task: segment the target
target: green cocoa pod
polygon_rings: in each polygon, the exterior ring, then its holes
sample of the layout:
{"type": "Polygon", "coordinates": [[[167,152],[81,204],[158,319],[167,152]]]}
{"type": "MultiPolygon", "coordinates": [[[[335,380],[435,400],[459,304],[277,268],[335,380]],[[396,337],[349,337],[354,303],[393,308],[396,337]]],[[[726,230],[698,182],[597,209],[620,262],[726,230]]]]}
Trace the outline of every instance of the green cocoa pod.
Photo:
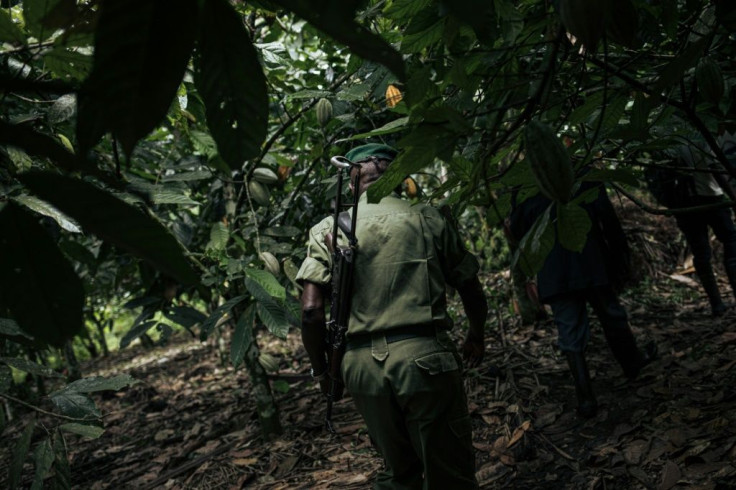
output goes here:
{"type": "Polygon", "coordinates": [[[268,372],[279,372],[279,367],[278,360],[274,357],[269,354],[261,352],[258,357],[258,361],[264,369],[268,372]]]}
{"type": "Polygon", "coordinates": [[[695,74],[699,92],[706,101],[714,104],[718,104],[724,95],[724,79],[720,68],[716,62],[711,58],[706,56],[701,59],[697,65],[695,74]]]}
{"type": "Polygon", "coordinates": [[[276,257],[269,252],[265,251],[259,254],[259,257],[264,264],[265,265],[265,269],[275,276],[279,274],[280,270],[280,266],[278,261],[276,257]]]}
{"type": "Polygon", "coordinates": [[[325,98],[321,98],[317,103],[315,108],[319,124],[323,126],[327,124],[331,119],[333,114],[333,110],[331,102],[325,98]]]}
{"type": "Polygon", "coordinates": [[[604,0],[560,0],[559,7],[559,11],[560,17],[567,31],[573,35],[584,45],[587,50],[593,51],[595,48],[603,32],[605,8],[604,0]]]}
{"type": "Polygon", "coordinates": [[[250,180],[248,183],[248,190],[251,197],[258,205],[266,207],[270,204],[270,195],[268,189],[261,183],[255,180],[250,180]]]}
{"type": "Polygon", "coordinates": [[[252,176],[254,180],[264,184],[272,184],[278,181],[278,177],[275,172],[269,169],[264,167],[260,167],[255,169],[252,176]]]}
{"type": "Polygon", "coordinates": [[[523,134],[526,156],[529,161],[534,179],[542,194],[555,201],[565,203],[569,201],[574,180],[572,165],[565,146],[550,127],[538,121],[530,121],[525,128],[523,134]]]}

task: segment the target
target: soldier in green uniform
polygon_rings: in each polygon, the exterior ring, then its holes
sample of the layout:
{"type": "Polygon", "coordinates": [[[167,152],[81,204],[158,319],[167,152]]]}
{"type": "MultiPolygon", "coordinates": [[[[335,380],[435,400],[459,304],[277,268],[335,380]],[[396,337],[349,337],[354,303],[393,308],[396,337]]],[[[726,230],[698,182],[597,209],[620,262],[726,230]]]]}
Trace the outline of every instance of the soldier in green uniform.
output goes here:
{"type": "MultiPolygon", "coordinates": [[[[463,357],[469,366],[479,365],[484,353],[484,327],[488,307],[478,277],[478,262],[465,248],[453,225],[437,210],[425,204],[412,204],[394,192],[376,204],[368,203],[364,191],[381,176],[397,152],[387,145],[367,144],[347,152],[346,158],[361,165],[360,192],[356,230],[358,245],[355,261],[353,292],[342,375],[347,390],[351,395],[385,464],[374,485],[375,489],[477,489],[470,420],[461,375],[462,360],[448,334],[453,324],[447,312],[445,289],[447,283],[459,292],[469,321],[469,330],[462,346],[463,357]]],[[[327,360],[326,355],[324,299],[331,277],[331,256],[324,237],[333,230],[332,217],[328,217],[311,229],[307,256],[297,276],[304,287],[302,299],[302,339],[312,365],[312,374],[326,394],[327,360]]]]}

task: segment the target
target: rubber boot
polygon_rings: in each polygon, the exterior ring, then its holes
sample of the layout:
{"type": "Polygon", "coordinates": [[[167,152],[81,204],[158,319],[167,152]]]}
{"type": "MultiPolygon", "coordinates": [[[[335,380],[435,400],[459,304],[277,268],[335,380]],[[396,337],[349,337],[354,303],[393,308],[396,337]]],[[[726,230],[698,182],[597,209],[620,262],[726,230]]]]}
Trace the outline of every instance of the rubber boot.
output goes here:
{"type": "Polygon", "coordinates": [[[614,357],[622,368],[625,376],[631,380],[635,379],[638,375],[643,367],[647,365],[657,358],[657,345],[653,342],[648,343],[643,353],[638,347],[633,335],[628,325],[614,328],[603,326],[605,337],[614,357]]]}
{"type": "Polygon", "coordinates": [[[573,378],[578,402],[577,413],[581,418],[591,418],[597,413],[597,403],[594,396],[591,382],[585,358],[583,352],[575,352],[565,351],[565,354],[569,368],[573,378]]]}
{"type": "Polygon", "coordinates": [[[711,264],[709,262],[696,265],[696,272],[709,300],[713,317],[717,317],[723,315],[727,309],[722,300],[720,293],[713,271],[711,264]]]}

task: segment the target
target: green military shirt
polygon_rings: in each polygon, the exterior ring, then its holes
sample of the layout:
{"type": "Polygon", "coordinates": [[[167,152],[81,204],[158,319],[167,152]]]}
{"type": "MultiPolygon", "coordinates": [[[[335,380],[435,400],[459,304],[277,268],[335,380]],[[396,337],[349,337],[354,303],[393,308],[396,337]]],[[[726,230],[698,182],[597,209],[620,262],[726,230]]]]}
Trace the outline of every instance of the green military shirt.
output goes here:
{"type": "MultiPolygon", "coordinates": [[[[351,312],[347,336],[384,331],[401,326],[429,324],[451,329],[451,321],[446,311],[445,283],[455,287],[476,275],[479,268],[476,258],[465,249],[455,228],[433,207],[423,204],[414,205],[395,194],[386,197],[376,204],[369,204],[365,192],[360,198],[356,228],[358,245],[356,254],[351,312]]],[[[333,230],[333,218],[327,217],[311,229],[306,258],[297,274],[297,280],[326,285],[330,283],[332,258],[323,238],[333,230]]]]}

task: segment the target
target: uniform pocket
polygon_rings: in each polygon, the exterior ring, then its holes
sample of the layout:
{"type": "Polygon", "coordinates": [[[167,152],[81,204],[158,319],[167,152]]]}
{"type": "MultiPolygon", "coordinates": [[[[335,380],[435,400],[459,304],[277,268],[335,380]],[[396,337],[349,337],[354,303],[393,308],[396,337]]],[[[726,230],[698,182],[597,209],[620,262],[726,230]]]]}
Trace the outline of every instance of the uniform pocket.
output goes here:
{"type": "Polygon", "coordinates": [[[431,375],[434,375],[445,372],[458,370],[458,364],[454,355],[450,352],[436,352],[415,359],[415,364],[420,368],[426,371],[431,375]]]}

